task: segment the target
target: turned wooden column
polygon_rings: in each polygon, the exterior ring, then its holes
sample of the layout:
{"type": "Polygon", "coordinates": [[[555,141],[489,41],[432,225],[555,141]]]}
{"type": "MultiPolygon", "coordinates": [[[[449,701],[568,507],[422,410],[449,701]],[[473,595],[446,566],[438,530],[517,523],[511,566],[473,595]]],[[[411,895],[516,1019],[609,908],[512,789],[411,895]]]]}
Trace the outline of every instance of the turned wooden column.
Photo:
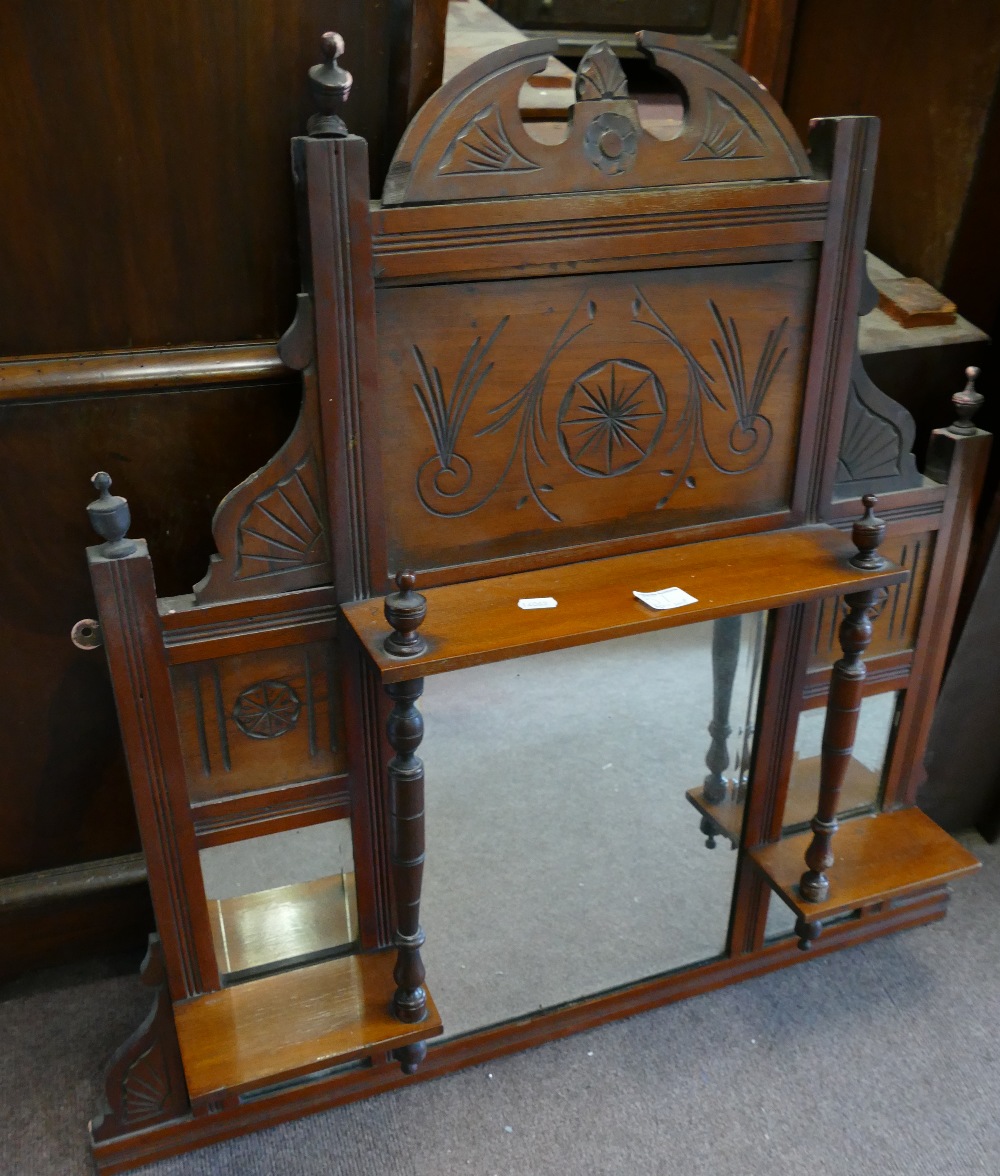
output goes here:
{"type": "Polygon", "coordinates": [[[733,689],[740,648],[742,615],[717,618],[713,623],[712,656],[713,690],[713,713],[708,729],[711,741],[705,760],[709,773],[704,779],[703,794],[707,803],[716,804],[725,800],[728,792],[725,770],[730,764],[728,740],[732,732],[730,717],[733,689]]]}
{"type": "MultiPolygon", "coordinates": [[[[415,1024],[427,1016],[427,999],[423,984],[425,972],[420,950],[426,938],[418,922],[424,858],[424,765],[415,753],[423,738],[424,723],[416,704],[423,692],[423,678],[416,678],[386,685],[385,691],[394,704],[387,722],[387,738],[395,754],[388,765],[390,792],[392,850],[391,855],[396,908],[396,925],[393,941],[399,952],[393,975],[397,985],[393,1000],[393,1012],[400,1021],[415,1024]]],[[[414,590],[415,578],[407,572],[397,576],[398,592],[386,597],[384,612],[393,632],[385,639],[384,648],[395,657],[405,658],[421,654],[427,645],[417,631],[426,614],[426,599],[414,590]]],[[[413,1073],[426,1053],[426,1044],[422,1041],[395,1051],[404,1073],[413,1073]]]]}
{"type": "MultiPolygon", "coordinates": [[[[830,894],[830,883],[826,873],[833,865],[832,840],[838,828],[836,817],[842,784],[852,755],[866,672],[862,656],[871,641],[873,613],[885,593],[882,588],[849,593],[845,597],[846,613],[839,630],[839,640],[844,656],[833,665],[822,742],[818,811],[810,823],[814,835],[805,855],[807,868],[798,884],[801,897],[808,902],[824,902],[830,894]]],[[[885,535],[885,523],[874,516],[875,496],[867,494],[862,500],[865,510],[864,517],[853,526],[852,539],[859,551],[850,561],[854,567],[868,571],[880,570],[886,562],[875,550],[885,535]]]]}

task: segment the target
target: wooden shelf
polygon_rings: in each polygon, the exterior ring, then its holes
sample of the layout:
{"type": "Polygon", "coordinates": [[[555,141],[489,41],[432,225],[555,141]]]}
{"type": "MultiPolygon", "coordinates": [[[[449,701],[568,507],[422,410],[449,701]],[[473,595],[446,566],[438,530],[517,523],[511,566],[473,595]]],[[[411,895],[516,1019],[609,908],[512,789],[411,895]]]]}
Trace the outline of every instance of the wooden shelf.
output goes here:
{"type": "MultiPolygon", "coordinates": [[[[793,761],[783,820],[784,827],[803,825],[810,821],[817,809],[820,772],[820,756],[801,759],[796,757],[793,761]]],[[[710,804],[705,800],[702,787],[686,791],[686,798],[699,813],[713,822],[718,834],[737,846],[741,838],[745,806],[745,800],[726,799],[716,804],[710,804]]],[[[840,795],[839,815],[874,805],[878,799],[882,777],[852,757],[847,767],[840,795]]]]}
{"type": "Polygon", "coordinates": [[[351,944],[357,937],[358,920],[356,906],[355,878],[353,873],[327,877],[230,898],[209,900],[209,918],[220,974],[231,979],[269,968],[280,962],[286,966],[305,963],[351,944]]]}
{"type": "Polygon", "coordinates": [[[828,873],[831,894],[824,902],[808,903],[800,898],[797,885],[805,868],[804,855],[813,835],[809,830],[748,852],[773,889],[798,916],[809,921],[819,921],[872,903],[897,898],[951,880],[980,868],[978,860],[916,807],[902,810],[861,817],[844,822],[833,840],[835,863],[828,873]]]}
{"type": "Polygon", "coordinates": [[[226,1093],[234,1094],[357,1059],[376,1051],[388,1051],[441,1034],[441,1019],[428,992],[428,1017],[418,1024],[403,1024],[392,1015],[390,1004],[396,986],[392,976],[396,952],[341,957],[241,984],[174,1005],[175,1021],[189,1094],[193,1102],[226,1093]]]}
{"type": "Polygon", "coordinates": [[[848,562],[855,549],[848,536],[829,526],[814,526],[702,542],[428,589],[425,594],[429,611],[420,631],[429,648],[420,656],[403,659],[388,655],[382,647],[389,630],[383,614],[383,597],[343,605],[344,614],[387,683],[510,658],[746,612],[799,603],[839,593],[892,585],[906,580],[908,572],[892,564],[876,574],[857,571],[848,562]],[[632,596],[633,590],[652,591],[677,586],[696,598],[697,602],[667,611],[655,611],[632,596]],[[558,607],[526,611],[518,608],[518,599],[555,597],[558,607]]]}

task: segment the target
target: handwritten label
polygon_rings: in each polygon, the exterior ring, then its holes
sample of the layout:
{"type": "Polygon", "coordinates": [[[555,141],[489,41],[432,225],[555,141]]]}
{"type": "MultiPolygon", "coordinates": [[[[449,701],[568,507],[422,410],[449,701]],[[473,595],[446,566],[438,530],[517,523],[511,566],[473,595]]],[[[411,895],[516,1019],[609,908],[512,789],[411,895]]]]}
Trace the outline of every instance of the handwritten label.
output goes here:
{"type": "Polygon", "coordinates": [[[697,603],[697,599],[678,587],[671,587],[652,592],[643,592],[636,590],[632,593],[635,597],[655,610],[667,610],[691,604],[697,603]]]}
{"type": "Polygon", "coordinates": [[[558,603],[553,597],[541,597],[539,598],[523,598],[518,600],[518,607],[525,610],[556,608],[558,603]]]}

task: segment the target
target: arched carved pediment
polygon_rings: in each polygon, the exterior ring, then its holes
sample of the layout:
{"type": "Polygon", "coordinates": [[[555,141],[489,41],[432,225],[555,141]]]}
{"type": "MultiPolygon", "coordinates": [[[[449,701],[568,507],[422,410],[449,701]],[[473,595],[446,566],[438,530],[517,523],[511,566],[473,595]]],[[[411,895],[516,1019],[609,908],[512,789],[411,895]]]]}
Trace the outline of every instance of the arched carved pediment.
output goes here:
{"type": "Polygon", "coordinates": [[[664,142],[641,127],[637,102],[628,95],[627,79],[609,45],[597,44],[582,59],[576,81],[576,102],[571,111],[568,136],[563,144],[542,144],[527,134],[517,106],[522,83],[543,69],[558,45],[554,40],[531,41],[491,53],[454,77],[427,102],[406,131],[391,165],[383,194],[384,206],[656,186],[810,178],[807,155],[779,106],[763,88],[724,57],[693,42],[662,34],[639,32],[636,41],[657,68],[676,81],[686,107],[680,135],[664,142]]]}

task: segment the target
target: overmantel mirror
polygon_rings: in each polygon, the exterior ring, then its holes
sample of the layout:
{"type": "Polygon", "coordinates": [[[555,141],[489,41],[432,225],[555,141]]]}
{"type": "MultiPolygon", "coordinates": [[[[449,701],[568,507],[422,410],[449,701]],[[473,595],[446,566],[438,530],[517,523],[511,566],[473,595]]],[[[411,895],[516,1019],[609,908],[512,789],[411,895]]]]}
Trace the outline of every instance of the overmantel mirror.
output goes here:
{"type": "Polygon", "coordinates": [[[988,445],[959,393],[955,423],[935,433],[922,473],[910,452],[913,422],[869,381],[856,354],[856,317],[872,305],[862,259],[878,129],[871,118],[821,119],[806,152],[772,98],[730,62],[684,39],[638,33],[638,45],[684,102],[676,136],[650,134],[614,53],[598,44],[581,61],[567,135],[547,145],[523,130],[517,94],[555,47],[540,40],[492,54],[449,81],[418,114],[401,141],[380,202],[369,201],[366,143],[347,131],[341,39],[330,33],[310,82],[319,110],[292,149],[302,228],[304,288],[279,354],[303,379],[302,415],[283,449],[221,502],[213,526],[218,553],[191,595],[159,600],[145,543],[128,537],[128,506],[100,473],[90,514],[104,542],[88,552],[159,928],[144,971],[155,1006],[108,1070],[108,1112],[91,1126],[97,1165],[110,1172],[460,1066],[561,1034],[944,915],[948,881],[977,863],[912,805],[988,445]]]}

